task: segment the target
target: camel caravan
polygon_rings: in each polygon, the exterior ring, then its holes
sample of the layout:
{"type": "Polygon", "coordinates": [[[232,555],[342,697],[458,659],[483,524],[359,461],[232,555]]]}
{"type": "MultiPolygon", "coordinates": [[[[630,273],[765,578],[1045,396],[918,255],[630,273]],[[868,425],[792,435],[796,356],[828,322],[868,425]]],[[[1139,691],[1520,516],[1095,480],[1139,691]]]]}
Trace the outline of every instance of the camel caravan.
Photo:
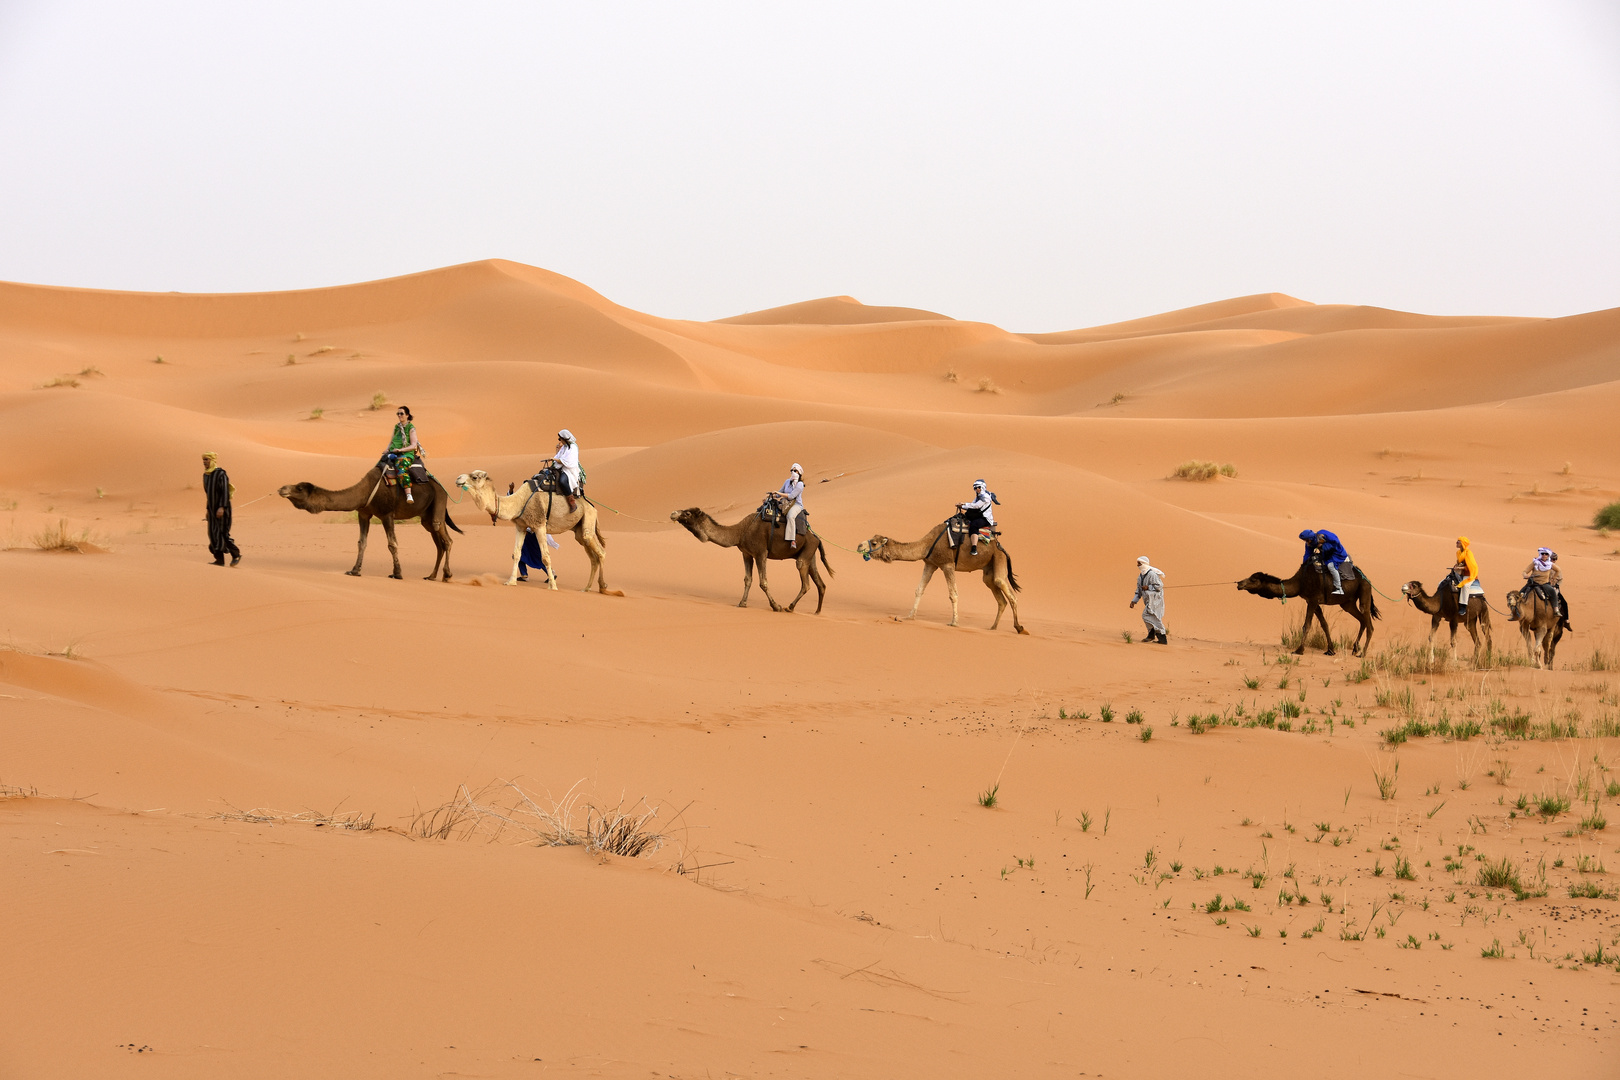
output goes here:
{"type": "MultiPolygon", "coordinates": [[[[561,429],[556,450],[533,477],[501,494],[486,470],[460,474],[454,483],[481,512],[515,527],[509,586],[526,579],[527,565],[542,565],[551,591],[560,588],[550,552],[557,534],[571,533],[590,561],[585,590],[618,597],[605,578],[606,543],[597,506],[585,493],[585,475],[572,432],[561,429]]],[[[393,566],[392,578],[402,578],[394,523],[417,518],[433,540],[437,558],[427,580],[450,581],[451,532],[462,532],[449,515],[450,496],[443,484],[429,473],[409,408],[401,405],[388,449],[379,461],[350,487],[332,491],[304,481],[281,487],[277,494],[308,513],[354,512],[359,526],[356,561],[346,574],[360,576],[372,519],[382,522],[393,566]]],[[[738,550],[743,560],[743,591],[737,607],[747,607],[755,574],[772,611],[792,613],[814,584],[820,615],[833,569],[822,537],[811,527],[804,503],[803,468],[794,462],[782,487],[767,493],[757,510],[732,524],[722,524],[699,506],[672,512],[668,517],[701,542],[738,550]],[[784,606],[771,592],[766,571],[770,561],[790,561],[800,576],[798,594],[784,606]]],[[[951,609],[950,627],[960,623],[957,573],[979,573],[997,605],[992,631],[1010,610],[1014,632],[1028,635],[1017,610],[1021,587],[993,516],[998,500],[982,479],[974,482],[972,500],[957,504],[955,513],[913,542],[900,541],[877,533],[854,549],[864,561],[923,563],[908,619],[914,619],[934,573],[943,573],[951,609]]],[[[1381,614],[1375,595],[1383,595],[1331,531],[1306,529],[1298,535],[1305,545],[1302,563],[1287,579],[1260,571],[1234,583],[1238,590],[1270,600],[1303,599],[1307,608],[1295,654],[1304,653],[1314,628],[1320,628],[1326,656],[1337,652],[1324,609],[1339,608],[1358,622],[1350,647],[1352,655],[1366,656],[1381,614]]],[[[1493,651],[1491,613],[1468,537],[1457,537],[1455,562],[1432,593],[1417,579],[1400,586],[1400,595],[1431,620],[1427,646],[1432,651],[1440,622],[1449,624],[1449,653],[1455,658],[1459,622],[1473,639],[1473,664],[1486,664],[1493,651]]],[[[1562,634],[1571,630],[1555,552],[1543,547],[1524,573],[1524,587],[1506,594],[1509,621],[1518,623],[1531,663],[1550,668],[1562,634]]],[[[1140,557],[1136,600],[1144,599],[1149,642],[1169,644],[1163,622],[1163,573],[1140,557]]]]}

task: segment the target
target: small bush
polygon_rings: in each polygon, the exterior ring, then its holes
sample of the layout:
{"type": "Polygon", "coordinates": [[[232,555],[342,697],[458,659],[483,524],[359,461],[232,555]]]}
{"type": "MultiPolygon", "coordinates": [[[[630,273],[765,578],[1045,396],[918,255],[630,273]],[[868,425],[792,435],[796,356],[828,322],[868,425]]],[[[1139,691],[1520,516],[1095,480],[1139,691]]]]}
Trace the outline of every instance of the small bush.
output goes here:
{"type": "Polygon", "coordinates": [[[1614,502],[1605,506],[1597,512],[1594,518],[1595,527],[1605,529],[1615,529],[1620,528],[1620,502],[1614,502]]]}
{"type": "Polygon", "coordinates": [[[994,808],[998,801],[999,781],[988,788],[977,796],[977,801],[980,806],[986,808],[994,808]]]}
{"type": "Polygon", "coordinates": [[[1140,737],[1141,741],[1146,742],[1151,741],[1153,733],[1153,729],[1151,725],[1144,725],[1140,732],[1140,737]]]}
{"type": "Polygon", "coordinates": [[[368,406],[371,411],[377,411],[382,409],[388,402],[388,397],[384,392],[380,391],[374,393],[368,406]]]}
{"type": "Polygon", "coordinates": [[[1139,709],[1133,708],[1126,714],[1126,724],[1142,724],[1144,717],[1139,709]]]}
{"type": "Polygon", "coordinates": [[[60,519],[56,526],[49,526],[34,535],[35,546],[42,551],[83,553],[82,545],[88,541],[88,530],[83,530],[77,533],[70,532],[65,519],[60,519]]]}
{"type": "Polygon", "coordinates": [[[1477,871],[1476,884],[1489,888],[1511,889],[1516,893],[1523,890],[1518,869],[1506,855],[1497,860],[1486,860],[1477,871]]]}
{"type": "Polygon", "coordinates": [[[1214,462],[1194,459],[1184,462],[1176,467],[1172,474],[1173,478],[1197,482],[1213,480],[1220,476],[1235,477],[1238,473],[1232,464],[1219,465],[1214,462]]]}
{"type": "Polygon", "coordinates": [[[80,384],[77,378],[69,376],[60,376],[44,384],[42,388],[77,388],[80,384]]]}

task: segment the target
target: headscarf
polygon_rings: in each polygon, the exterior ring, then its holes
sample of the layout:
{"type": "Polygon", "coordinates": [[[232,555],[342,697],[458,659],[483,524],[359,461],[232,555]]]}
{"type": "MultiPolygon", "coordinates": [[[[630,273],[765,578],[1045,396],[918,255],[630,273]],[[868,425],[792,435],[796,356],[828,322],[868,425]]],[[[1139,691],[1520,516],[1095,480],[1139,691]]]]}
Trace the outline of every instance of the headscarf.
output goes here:
{"type": "Polygon", "coordinates": [[[802,481],[803,478],[803,471],[802,466],[796,462],[790,466],[790,473],[797,473],[802,481]]]}
{"type": "Polygon", "coordinates": [[[556,434],[559,439],[571,444],[575,441],[573,434],[568,429],[564,428],[556,434]]]}
{"type": "Polygon", "coordinates": [[[976,489],[986,488],[987,486],[986,481],[982,479],[978,479],[973,482],[973,487],[976,489]]]}
{"type": "Polygon", "coordinates": [[[1150,560],[1148,556],[1144,555],[1137,558],[1137,563],[1142,566],[1146,566],[1150,565],[1150,560]]]}
{"type": "Polygon", "coordinates": [[[1299,539],[1309,542],[1315,538],[1315,531],[1306,528],[1299,533],[1299,539]]]}
{"type": "Polygon", "coordinates": [[[1465,552],[1469,550],[1471,542],[1467,536],[1458,536],[1455,543],[1465,552]]]}
{"type": "MultiPolygon", "coordinates": [[[[220,468],[218,461],[218,454],[214,452],[204,452],[202,456],[205,462],[204,477],[220,468]]],[[[234,483],[228,483],[228,492],[229,496],[234,497],[236,490],[234,483]]]]}
{"type": "Polygon", "coordinates": [[[1536,571],[1541,572],[1549,571],[1552,567],[1552,554],[1551,550],[1545,547],[1539,547],[1537,556],[1532,565],[1536,571]]]}

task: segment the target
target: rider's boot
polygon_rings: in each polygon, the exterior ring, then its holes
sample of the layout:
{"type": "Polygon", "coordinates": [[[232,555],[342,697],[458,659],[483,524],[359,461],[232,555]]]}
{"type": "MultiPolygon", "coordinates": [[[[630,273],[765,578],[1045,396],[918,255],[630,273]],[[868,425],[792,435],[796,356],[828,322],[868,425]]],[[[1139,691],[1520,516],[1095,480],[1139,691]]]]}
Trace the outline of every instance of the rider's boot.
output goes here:
{"type": "Polygon", "coordinates": [[[577,508],[577,502],[576,497],[572,494],[566,494],[565,497],[568,507],[570,513],[575,512],[577,508]]]}

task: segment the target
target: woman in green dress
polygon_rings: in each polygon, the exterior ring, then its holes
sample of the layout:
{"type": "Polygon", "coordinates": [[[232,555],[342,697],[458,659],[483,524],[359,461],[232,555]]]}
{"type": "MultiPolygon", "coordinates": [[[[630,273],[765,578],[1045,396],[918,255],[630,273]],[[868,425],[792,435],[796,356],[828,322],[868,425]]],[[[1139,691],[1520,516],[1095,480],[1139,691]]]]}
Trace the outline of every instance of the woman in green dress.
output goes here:
{"type": "Polygon", "coordinates": [[[398,482],[404,493],[407,502],[413,502],[411,468],[420,464],[422,449],[418,441],[410,407],[401,405],[396,412],[397,421],[385,457],[396,466],[398,473],[398,482]]]}

